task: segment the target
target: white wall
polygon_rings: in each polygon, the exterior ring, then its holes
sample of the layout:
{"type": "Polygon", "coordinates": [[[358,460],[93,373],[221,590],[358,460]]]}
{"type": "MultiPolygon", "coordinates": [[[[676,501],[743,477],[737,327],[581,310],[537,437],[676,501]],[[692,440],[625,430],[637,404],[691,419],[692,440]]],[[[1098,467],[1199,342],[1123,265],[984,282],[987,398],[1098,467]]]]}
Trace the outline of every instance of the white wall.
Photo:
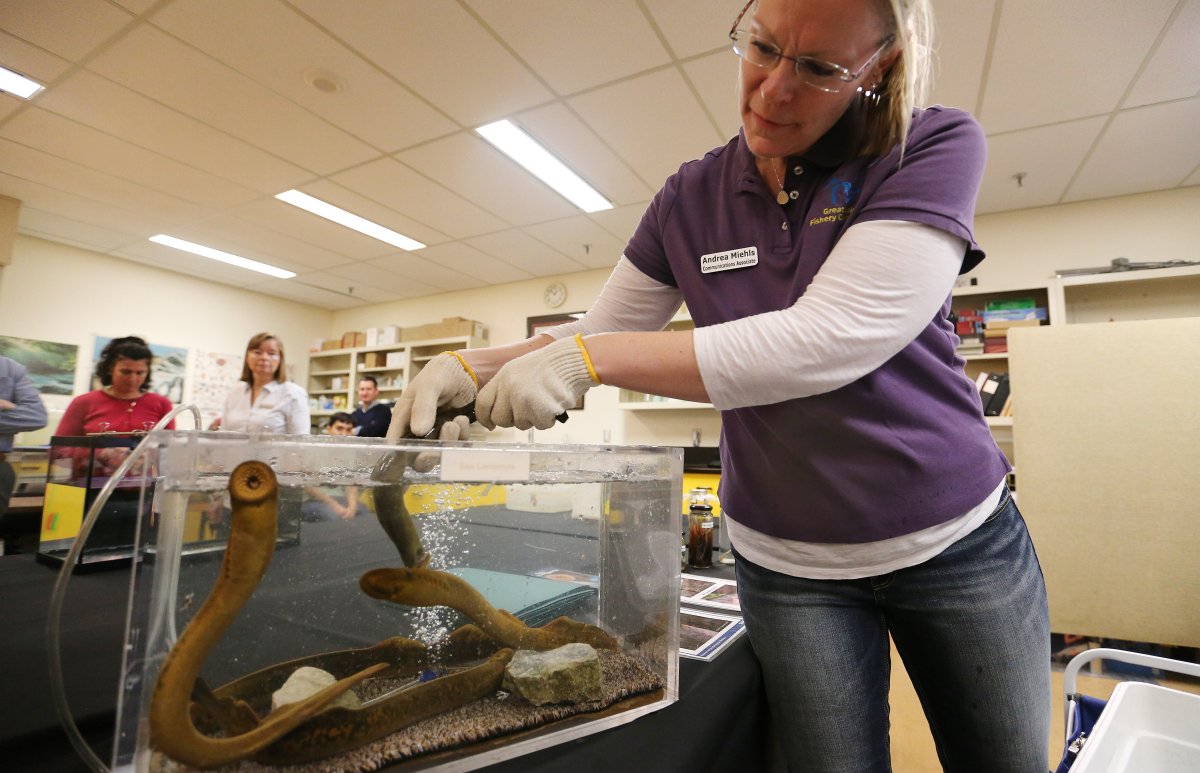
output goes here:
{"type": "MultiPolygon", "coordinates": [[[[288,300],[263,295],[36,238],[17,235],[11,264],[0,271],[0,334],[74,344],[80,346],[75,385],[76,394],[89,390],[94,336],[139,335],[157,344],[241,355],[250,336],[266,329],[282,337],[288,359],[301,385],[307,381],[307,350],[312,340],[329,335],[331,312],[288,300]]],[[[62,396],[47,396],[47,407],[62,409],[71,398],[62,396]]],[[[190,400],[190,373],[184,401],[190,400]]]]}
{"type": "Polygon", "coordinates": [[[989,257],[969,275],[978,278],[981,286],[1004,286],[1043,282],[1057,270],[1107,266],[1114,258],[1127,257],[1132,263],[1171,260],[1200,261],[1200,186],[1179,189],[981,216],[976,221],[976,238],[989,257]]]}
{"type": "MultiPolygon", "coordinates": [[[[334,312],[333,334],[388,324],[414,325],[438,321],[447,316],[463,316],[486,323],[490,343],[505,343],[526,338],[526,317],[585,311],[600,291],[609,274],[608,268],[421,298],[334,312]],[[557,309],[544,304],[543,291],[551,281],[561,281],[567,286],[567,301],[557,309]]],[[[584,411],[571,411],[569,421],[549,430],[533,432],[534,442],[545,443],[691,445],[692,430],[701,429],[703,445],[716,445],[719,437],[719,418],[713,410],[638,412],[617,409],[618,389],[602,385],[587,392],[584,411]]],[[[475,435],[506,442],[526,442],[530,435],[514,429],[475,435]]]]}

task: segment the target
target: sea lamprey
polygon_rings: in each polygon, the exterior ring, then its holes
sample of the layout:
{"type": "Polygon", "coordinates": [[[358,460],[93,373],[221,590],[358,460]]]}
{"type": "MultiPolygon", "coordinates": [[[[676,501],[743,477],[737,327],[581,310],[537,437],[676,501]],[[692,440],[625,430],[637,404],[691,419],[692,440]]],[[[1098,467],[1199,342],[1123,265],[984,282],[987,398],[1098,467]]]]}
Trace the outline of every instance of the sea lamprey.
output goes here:
{"type": "Polygon", "coordinates": [[[561,617],[539,628],[531,628],[507,611],[496,609],[473,587],[454,574],[426,568],[403,569],[397,568],[383,568],[369,571],[360,578],[360,587],[368,596],[410,606],[449,606],[466,615],[485,633],[508,648],[546,650],[577,642],[590,644],[597,648],[614,649],[619,645],[614,638],[598,627],[561,617]]]}
{"type": "Polygon", "coordinates": [[[370,676],[387,668],[387,664],[376,664],[341,680],[307,698],[270,715],[253,729],[231,737],[213,738],[200,733],[193,723],[190,710],[197,677],[209,655],[251,595],[265,572],[275,548],[277,521],[277,483],[273,471],[264,463],[253,461],[241,463],[230,476],[229,489],[233,509],[229,539],[221,569],[212,591],[164,661],[151,702],[149,716],[151,745],[180,762],[202,768],[213,767],[246,758],[263,749],[320,712],[339,695],[370,676]]]}

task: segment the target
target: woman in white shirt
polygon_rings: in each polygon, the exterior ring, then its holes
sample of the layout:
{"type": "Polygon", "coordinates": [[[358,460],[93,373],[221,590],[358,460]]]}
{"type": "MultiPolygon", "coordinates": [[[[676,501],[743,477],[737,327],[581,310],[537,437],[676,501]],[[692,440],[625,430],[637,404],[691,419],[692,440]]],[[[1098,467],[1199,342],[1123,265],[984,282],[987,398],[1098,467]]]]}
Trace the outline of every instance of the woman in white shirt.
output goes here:
{"type": "Polygon", "coordinates": [[[252,337],[247,344],[241,382],[232,389],[226,398],[223,415],[216,424],[222,429],[245,432],[263,432],[275,434],[307,434],[311,431],[307,391],[295,383],[287,380],[283,343],[271,333],[263,332],[252,337]]]}

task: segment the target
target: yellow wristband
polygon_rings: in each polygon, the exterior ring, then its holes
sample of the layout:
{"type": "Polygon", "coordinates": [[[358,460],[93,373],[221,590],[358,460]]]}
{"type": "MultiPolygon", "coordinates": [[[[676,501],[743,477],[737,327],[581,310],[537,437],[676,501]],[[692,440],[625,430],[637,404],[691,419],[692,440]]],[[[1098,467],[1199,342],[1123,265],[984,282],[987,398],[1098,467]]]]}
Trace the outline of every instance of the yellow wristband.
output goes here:
{"type": "Polygon", "coordinates": [[[473,381],[476,388],[479,389],[479,380],[475,372],[462,356],[456,352],[452,351],[447,351],[442,353],[448,354],[457,359],[460,364],[473,381]]]}
{"type": "Polygon", "coordinates": [[[590,376],[598,385],[603,383],[597,374],[594,367],[588,351],[583,341],[582,333],[574,335],[575,341],[580,350],[590,376]]]}

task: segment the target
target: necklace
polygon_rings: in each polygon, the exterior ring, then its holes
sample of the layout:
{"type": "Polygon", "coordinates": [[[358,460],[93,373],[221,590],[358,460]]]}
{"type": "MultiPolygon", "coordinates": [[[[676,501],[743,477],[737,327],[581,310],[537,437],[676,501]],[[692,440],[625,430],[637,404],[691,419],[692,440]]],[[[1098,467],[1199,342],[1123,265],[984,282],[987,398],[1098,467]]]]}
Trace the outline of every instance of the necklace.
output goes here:
{"type": "Polygon", "coordinates": [[[772,170],[777,180],[780,189],[776,196],[776,200],[779,205],[786,205],[789,200],[789,194],[784,188],[784,184],[782,179],[772,160],[770,163],[772,170]]]}

